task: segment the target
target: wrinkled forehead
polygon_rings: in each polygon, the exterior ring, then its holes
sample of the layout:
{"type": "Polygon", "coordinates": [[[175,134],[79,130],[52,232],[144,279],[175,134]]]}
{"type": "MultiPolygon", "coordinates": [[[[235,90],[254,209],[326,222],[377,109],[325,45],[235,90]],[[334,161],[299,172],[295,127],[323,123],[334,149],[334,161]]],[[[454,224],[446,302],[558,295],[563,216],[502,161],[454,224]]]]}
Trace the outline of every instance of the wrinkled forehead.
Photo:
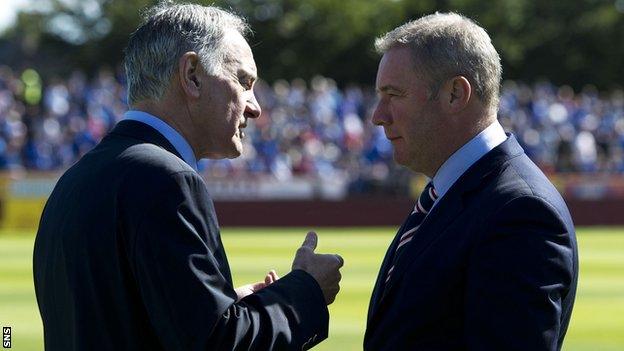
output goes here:
{"type": "Polygon", "coordinates": [[[255,76],[257,75],[257,69],[251,48],[245,39],[239,32],[231,31],[224,36],[223,40],[223,44],[227,53],[225,60],[226,65],[231,65],[237,70],[241,70],[245,71],[249,74],[255,76]]]}

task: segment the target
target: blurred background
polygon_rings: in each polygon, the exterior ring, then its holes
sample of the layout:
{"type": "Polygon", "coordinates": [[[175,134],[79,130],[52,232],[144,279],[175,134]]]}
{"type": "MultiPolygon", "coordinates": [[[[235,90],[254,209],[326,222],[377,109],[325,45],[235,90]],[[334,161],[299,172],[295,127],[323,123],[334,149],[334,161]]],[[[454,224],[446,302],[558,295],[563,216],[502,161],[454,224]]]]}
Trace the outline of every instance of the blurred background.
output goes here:
{"type": "MultiPolygon", "coordinates": [[[[234,160],[200,161],[200,167],[215,201],[236,282],[256,280],[269,268],[277,267],[287,273],[291,257],[307,229],[320,227],[321,248],[341,253],[346,261],[343,289],[332,309],[331,338],[318,349],[360,350],[367,303],[382,256],[393,235],[427,180],[393,164],[391,146],[381,129],[369,123],[375,102],[374,81],[379,58],[373,49],[373,39],[405,21],[437,11],[457,11],[474,19],[488,31],[503,60],[503,82],[499,119],[506,130],[515,134],[527,153],[562,192],[578,225],[581,268],[579,292],[565,350],[624,350],[624,22],[624,0],[338,0],[231,0],[191,2],[218,5],[247,17],[255,33],[250,39],[261,78],[255,91],[263,110],[262,117],[248,125],[244,156],[234,160]],[[274,251],[261,248],[270,241],[274,251]]],[[[42,350],[42,331],[32,285],[31,261],[32,243],[43,205],[61,173],[92,148],[120,119],[127,109],[124,73],[120,65],[127,38],[139,23],[141,10],[157,1],[137,0],[0,0],[0,259],[0,325],[14,327],[14,349],[42,350]]]]}

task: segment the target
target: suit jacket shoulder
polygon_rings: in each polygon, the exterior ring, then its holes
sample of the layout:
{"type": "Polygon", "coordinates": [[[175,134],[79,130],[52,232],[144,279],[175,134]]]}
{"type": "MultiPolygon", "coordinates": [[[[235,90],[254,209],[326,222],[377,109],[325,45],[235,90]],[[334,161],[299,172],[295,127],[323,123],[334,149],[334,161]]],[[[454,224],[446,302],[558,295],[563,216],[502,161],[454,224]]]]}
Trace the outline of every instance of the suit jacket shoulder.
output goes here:
{"type": "Polygon", "coordinates": [[[490,350],[560,350],[569,322],[577,284],[578,260],[574,227],[565,203],[555,188],[512,137],[480,159],[466,171],[433,208],[395,262],[392,277],[384,286],[383,279],[390,264],[387,253],[372,296],[364,345],[366,350],[424,349],[451,350],[469,349],[490,350]]]}

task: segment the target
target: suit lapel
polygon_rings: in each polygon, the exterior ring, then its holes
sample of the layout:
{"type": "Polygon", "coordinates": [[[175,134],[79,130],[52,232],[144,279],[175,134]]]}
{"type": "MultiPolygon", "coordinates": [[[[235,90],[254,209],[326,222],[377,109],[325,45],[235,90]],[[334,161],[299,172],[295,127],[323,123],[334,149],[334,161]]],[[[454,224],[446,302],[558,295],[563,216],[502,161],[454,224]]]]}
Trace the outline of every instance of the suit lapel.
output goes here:
{"type": "Polygon", "coordinates": [[[162,134],[152,127],[142,122],[131,120],[122,120],[111,130],[110,134],[128,137],[136,139],[159,146],[182,159],[182,157],[175,148],[162,134]]]}
{"type": "Polygon", "coordinates": [[[391,260],[396,246],[399,239],[398,233],[402,231],[406,223],[405,221],[398,230],[393,239],[387,250],[384,258],[382,262],[381,268],[378,274],[369,305],[368,316],[368,320],[374,313],[377,306],[378,308],[382,295],[382,286],[384,282],[388,270],[391,264],[390,260],[391,260]]]}
{"type": "Polygon", "coordinates": [[[462,212],[466,196],[479,187],[489,176],[497,173],[505,162],[511,158],[525,153],[513,135],[508,135],[508,139],[480,159],[474,164],[458,179],[425,219],[412,240],[408,243],[401,256],[397,258],[392,277],[384,288],[383,280],[386,272],[390,265],[390,253],[396,244],[396,237],[389,249],[384,260],[373,292],[369,309],[368,320],[370,325],[375,314],[386,301],[388,296],[392,293],[393,289],[403,277],[413,263],[423,252],[462,212]]]}
{"type": "Polygon", "coordinates": [[[457,191],[449,191],[440,201],[423,221],[412,239],[402,253],[397,259],[392,277],[387,284],[382,295],[382,301],[392,290],[395,285],[402,277],[410,265],[429,245],[437,236],[437,234],[443,232],[446,228],[461,212],[463,207],[461,201],[461,192],[457,191]]]}

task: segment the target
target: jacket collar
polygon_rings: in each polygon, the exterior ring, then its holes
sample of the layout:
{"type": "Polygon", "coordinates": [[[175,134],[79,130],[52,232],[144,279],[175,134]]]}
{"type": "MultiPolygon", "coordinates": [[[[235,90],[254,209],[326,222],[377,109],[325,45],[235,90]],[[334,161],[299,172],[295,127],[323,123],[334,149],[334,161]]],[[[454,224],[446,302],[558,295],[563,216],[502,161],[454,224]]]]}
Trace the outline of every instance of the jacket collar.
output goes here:
{"type": "Polygon", "coordinates": [[[182,159],[182,157],[175,148],[164,136],[151,126],[141,122],[130,120],[122,120],[116,124],[109,134],[123,136],[132,138],[159,146],[182,159]]]}

